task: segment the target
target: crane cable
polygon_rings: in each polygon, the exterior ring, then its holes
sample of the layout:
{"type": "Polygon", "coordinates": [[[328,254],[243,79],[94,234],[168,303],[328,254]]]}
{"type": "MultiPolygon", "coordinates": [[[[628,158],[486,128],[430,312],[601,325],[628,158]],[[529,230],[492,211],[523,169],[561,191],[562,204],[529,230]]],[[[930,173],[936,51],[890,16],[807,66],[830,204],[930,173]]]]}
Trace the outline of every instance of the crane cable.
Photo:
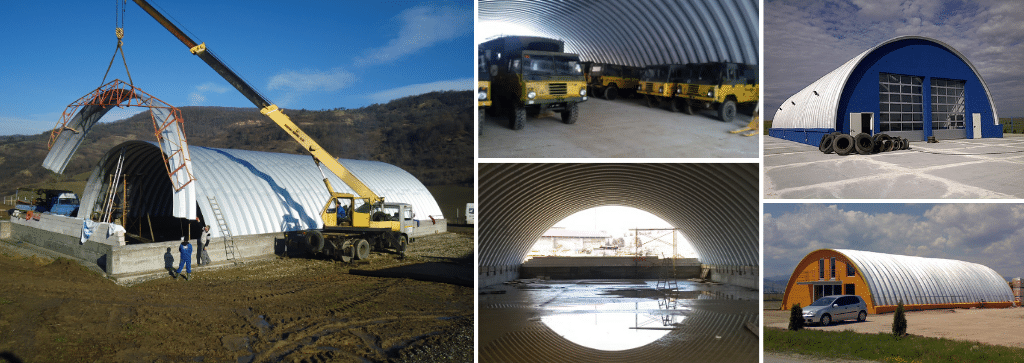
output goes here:
{"type": "Polygon", "coordinates": [[[117,40],[117,45],[114,53],[108,65],[108,67],[100,84],[105,84],[105,80],[108,76],[113,63],[119,52],[120,53],[129,81],[130,86],[134,88],[133,82],[122,47],[123,46],[124,26],[125,11],[127,6],[126,3],[127,0],[115,0],[115,33],[117,40]],[[118,10],[120,10],[120,15],[118,14],[118,10]],[[120,24],[117,23],[120,19],[120,24]]]}

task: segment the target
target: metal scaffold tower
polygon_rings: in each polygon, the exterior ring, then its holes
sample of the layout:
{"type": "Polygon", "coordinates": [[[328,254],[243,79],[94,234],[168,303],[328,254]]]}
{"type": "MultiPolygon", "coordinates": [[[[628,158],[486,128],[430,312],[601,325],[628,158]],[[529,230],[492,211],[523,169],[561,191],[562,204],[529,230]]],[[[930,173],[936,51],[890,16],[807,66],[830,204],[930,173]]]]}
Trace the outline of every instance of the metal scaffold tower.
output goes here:
{"type": "Polygon", "coordinates": [[[672,246],[672,254],[671,259],[672,263],[672,267],[670,271],[666,271],[664,268],[660,269],[659,279],[656,285],[656,289],[663,290],[677,290],[678,286],[676,268],[676,256],[678,255],[677,240],[677,228],[643,229],[633,229],[635,240],[636,256],[639,257],[640,249],[643,246],[652,243],[660,243],[672,246]],[[641,234],[650,238],[645,242],[641,242],[641,234]]]}

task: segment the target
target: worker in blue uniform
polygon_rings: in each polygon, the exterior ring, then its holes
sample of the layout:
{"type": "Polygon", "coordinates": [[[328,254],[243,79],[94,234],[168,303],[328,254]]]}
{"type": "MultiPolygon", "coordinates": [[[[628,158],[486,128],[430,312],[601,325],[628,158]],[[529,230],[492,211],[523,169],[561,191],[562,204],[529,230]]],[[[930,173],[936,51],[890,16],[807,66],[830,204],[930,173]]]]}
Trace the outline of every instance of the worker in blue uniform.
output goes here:
{"type": "Polygon", "coordinates": [[[180,263],[178,268],[175,273],[175,278],[181,276],[183,266],[186,270],[185,280],[191,280],[191,257],[193,248],[187,239],[183,239],[179,247],[180,257],[180,263]]]}

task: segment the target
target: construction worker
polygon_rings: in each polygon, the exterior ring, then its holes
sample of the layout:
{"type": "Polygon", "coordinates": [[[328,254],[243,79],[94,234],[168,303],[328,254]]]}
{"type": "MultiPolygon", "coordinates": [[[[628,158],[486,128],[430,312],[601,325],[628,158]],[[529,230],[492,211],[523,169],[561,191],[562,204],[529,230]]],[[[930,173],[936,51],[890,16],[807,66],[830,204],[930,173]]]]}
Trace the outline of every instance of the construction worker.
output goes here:
{"type": "Polygon", "coordinates": [[[178,268],[175,273],[175,278],[181,276],[181,272],[183,267],[186,269],[186,273],[185,277],[186,281],[191,279],[191,257],[193,249],[191,244],[183,236],[181,244],[179,247],[180,257],[180,263],[178,268]]]}
{"type": "Polygon", "coordinates": [[[198,265],[209,265],[211,262],[207,250],[209,243],[209,231],[210,227],[206,225],[198,238],[197,239],[197,245],[199,249],[199,253],[197,253],[198,265]]]}

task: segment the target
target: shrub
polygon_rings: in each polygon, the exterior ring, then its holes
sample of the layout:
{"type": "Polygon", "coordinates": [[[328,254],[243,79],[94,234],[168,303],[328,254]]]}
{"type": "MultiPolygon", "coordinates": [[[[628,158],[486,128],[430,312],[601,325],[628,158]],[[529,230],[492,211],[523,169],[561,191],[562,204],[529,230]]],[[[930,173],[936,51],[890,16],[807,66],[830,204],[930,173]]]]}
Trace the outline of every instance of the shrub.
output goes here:
{"type": "Polygon", "coordinates": [[[898,338],[906,335],[907,327],[907,322],[905,316],[902,300],[900,300],[894,315],[894,319],[892,325],[892,332],[894,336],[898,338]]]}
{"type": "Polygon", "coordinates": [[[803,329],[804,325],[803,312],[801,306],[798,304],[794,304],[791,309],[791,311],[788,329],[793,331],[797,331],[803,329]]]}

